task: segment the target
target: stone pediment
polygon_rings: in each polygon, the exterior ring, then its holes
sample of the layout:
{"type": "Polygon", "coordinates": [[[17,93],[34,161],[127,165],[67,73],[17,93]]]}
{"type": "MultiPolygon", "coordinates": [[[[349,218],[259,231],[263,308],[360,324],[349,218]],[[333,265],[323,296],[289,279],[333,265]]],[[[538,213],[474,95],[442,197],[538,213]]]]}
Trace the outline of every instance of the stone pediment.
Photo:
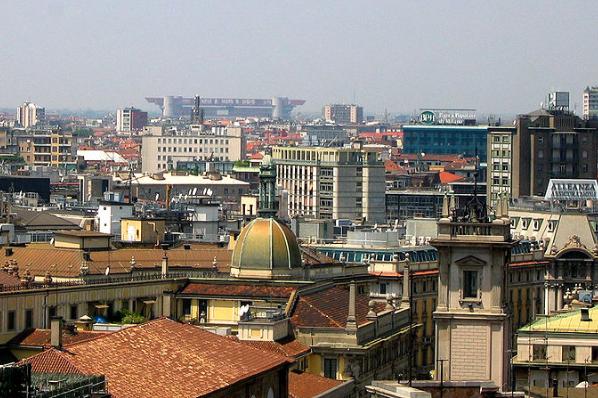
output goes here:
{"type": "Polygon", "coordinates": [[[463,266],[484,266],[488,263],[474,256],[470,255],[465,257],[464,257],[456,261],[455,262],[456,265],[463,266]]]}

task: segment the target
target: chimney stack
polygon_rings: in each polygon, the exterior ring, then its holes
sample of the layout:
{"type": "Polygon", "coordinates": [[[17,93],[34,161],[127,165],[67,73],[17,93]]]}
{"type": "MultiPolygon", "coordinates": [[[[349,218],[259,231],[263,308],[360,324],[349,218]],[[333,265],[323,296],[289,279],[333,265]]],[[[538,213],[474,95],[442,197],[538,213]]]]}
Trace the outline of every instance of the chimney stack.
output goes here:
{"type": "Polygon", "coordinates": [[[58,349],[62,349],[62,337],[63,321],[63,317],[51,317],[51,344],[54,348],[58,349]]]}
{"type": "Polygon", "coordinates": [[[589,309],[587,308],[581,308],[581,321],[587,322],[591,321],[591,319],[589,315],[589,309]]]}
{"type": "Polygon", "coordinates": [[[349,287],[349,297],[348,310],[348,314],[346,322],[346,330],[349,331],[354,332],[357,330],[356,315],[356,297],[355,282],[351,280],[349,287]]]}
{"type": "Polygon", "coordinates": [[[161,267],[161,272],[164,277],[168,275],[168,266],[169,268],[168,262],[168,258],[166,252],[164,252],[164,254],[162,258],[161,267]]]}

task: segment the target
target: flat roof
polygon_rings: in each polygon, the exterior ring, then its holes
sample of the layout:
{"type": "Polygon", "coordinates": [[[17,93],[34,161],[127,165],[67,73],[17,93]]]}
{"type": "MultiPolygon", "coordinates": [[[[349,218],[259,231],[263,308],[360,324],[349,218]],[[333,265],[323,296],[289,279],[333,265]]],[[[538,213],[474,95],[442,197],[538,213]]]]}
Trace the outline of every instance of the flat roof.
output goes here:
{"type": "Polygon", "coordinates": [[[114,236],[112,234],[104,233],[96,231],[78,230],[72,230],[74,231],[66,230],[60,230],[62,231],[57,231],[53,233],[56,235],[62,235],[80,237],[110,237],[114,236]]]}
{"type": "MultiPolygon", "coordinates": [[[[207,177],[191,175],[174,175],[167,173],[163,173],[163,179],[156,179],[148,175],[136,174],[133,184],[136,185],[190,185],[212,186],[223,185],[249,186],[249,183],[224,175],[222,175],[222,179],[218,180],[213,180],[207,177]]],[[[124,182],[129,180],[123,180],[124,182]]]]}

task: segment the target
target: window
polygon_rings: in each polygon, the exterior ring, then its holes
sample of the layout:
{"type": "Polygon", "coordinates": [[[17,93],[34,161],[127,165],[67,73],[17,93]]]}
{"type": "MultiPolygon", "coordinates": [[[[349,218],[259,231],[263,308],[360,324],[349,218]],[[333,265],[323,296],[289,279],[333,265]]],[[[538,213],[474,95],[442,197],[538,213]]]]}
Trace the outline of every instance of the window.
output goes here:
{"type": "Polygon", "coordinates": [[[473,271],[467,270],[463,272],[463,279],[464,283],[463,288],[463,298],[478,298],[478,271],[473,271]]]}
{"type": "Polygon", "coordinates": [[[70,306],[70,319],[78,319],[77,314],[78,316],[78,311],[77,306],[78,305],[74,304],[70,306]]]}
{"type": "Polygon", "coordinates": [[[539,136],[537,140],[538,144],[543,144],[544,142],[544,137],[540,136],[539,136]]]}
{"type": "Polygon", "coordinates": [[[25,327],[26,329],[34,327],[33,326],[33,309],[27,309],[25,312],[25,327]]]}
{"type": "Polygon", "coordinates": [[[535,361],[541,360],[545,360],[547,359],[546,352],[546,346],[542,344],[543,345],[535,344],[537,345],[533,345],[533,355],[532,359],[535,361]]]}
{"type": "Polygon", "coordinates": [[[337,371],[337,359],[335,358],[324,358],[324,376],[331,379],[336,379],[337,371]]]}
{"type": "Polygon", "coordinates": [[[12,331],[16,329],[16,314],[14,310],[10,311],[8,311],[7,316],[7,329],[8,331],[12,331]]]}
{"type": "Polygon", "coordinates": [[[183,306],[182,311],[183,309],[183,315],[191,315],[191,299],[183,299],[183,306]]]}
{"type": "Polygon", "coordinates": [[[56,306],[50,306],[48,309],[48,314],[49,318],[51,318],[56,317],[57,313],[57,309],[56,306]]]}
{"type": "Polygon", "coordinates": [[[598,362],[598,348],[597,346],[593,346],[592,349],[592,362],[598,362]]]}
{"type": "Polygon", "coordinates": [[[387,284],[385,283],[380,283],[379,288],[380,294],[387,294],[387,284]]]}
{"type": "Polygon", "coordinates": [[[576,358],[576,353],[575,346],[562,346],[562,361],[565,362],[575,362],[576,358]]]}

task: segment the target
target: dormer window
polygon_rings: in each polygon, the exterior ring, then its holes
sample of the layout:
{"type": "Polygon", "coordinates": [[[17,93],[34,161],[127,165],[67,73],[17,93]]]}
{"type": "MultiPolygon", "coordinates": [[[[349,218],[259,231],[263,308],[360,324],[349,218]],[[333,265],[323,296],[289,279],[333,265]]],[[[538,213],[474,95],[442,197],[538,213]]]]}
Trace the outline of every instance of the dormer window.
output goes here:
{"type": "Polygon", "coordinates": [[[522,221],[522,228],[523,230],[527,230],[530,224],[531,218],[523,218],[522,221]]]}

